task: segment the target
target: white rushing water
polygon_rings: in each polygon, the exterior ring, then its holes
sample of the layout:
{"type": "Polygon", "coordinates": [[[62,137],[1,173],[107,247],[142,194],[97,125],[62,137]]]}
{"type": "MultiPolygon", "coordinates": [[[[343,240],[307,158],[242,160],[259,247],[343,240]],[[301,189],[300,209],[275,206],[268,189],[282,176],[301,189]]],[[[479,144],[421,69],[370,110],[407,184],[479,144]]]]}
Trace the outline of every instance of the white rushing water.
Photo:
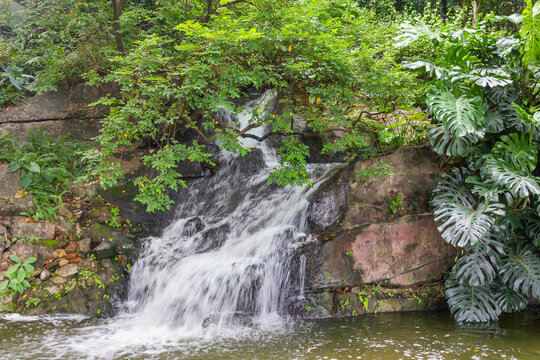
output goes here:
{"type": "MultiPolygon", "coordinates": [[[[48,343],[68,354],[85,354],[97,357],[107,357],[123,354],[126,349],[140,349],[151,354],[159,353],[166,348],[178,346],[179,342],[203,338],[253,336],[256,332],[279,331],[285,329],[288,300],[287,295],[292,279],[302,284],[295,298],[303,295],[303,274],[291,273],[291,259],[300,244],[308,240],[306,219],[310,196],[331,172],[332,165],[309,165],[314,187],[281,187],[266,183],[270,172],[277,163],[276,151],[266,141],[261,143],[249,138],[243,140],[243,146],[253,148],[244,158],[224,151],[220,152],[216,174],[194,181],[178,200],[174,221],[166,228],[161,236],[147,239],[138,260],[131,270],[128,298],[119,315],[98,326],[81,328],[61,342],[51,333],[48,343]]],[[[273,94],[269,92],[245,105],[246,110],[237,115],[227,115],[229,121],[242,128],[248,125],[253,114],[264,112],[273,106],[273,94]]],[[[270,130],[258,127],[249,133],[259,136],[270,130]]]]}

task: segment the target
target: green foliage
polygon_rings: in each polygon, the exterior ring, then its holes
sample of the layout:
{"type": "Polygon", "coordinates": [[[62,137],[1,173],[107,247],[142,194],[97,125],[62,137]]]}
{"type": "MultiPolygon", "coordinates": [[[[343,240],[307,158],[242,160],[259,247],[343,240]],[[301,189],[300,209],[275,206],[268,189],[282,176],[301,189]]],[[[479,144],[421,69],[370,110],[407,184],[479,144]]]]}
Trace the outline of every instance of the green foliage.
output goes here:
{"type": "Polygon", "coordinates": [[[31,217],[35,220],[46,219],[54,219],[58,208],[62,203],[62,195],[67,185],[85,172],[86,164],[81,160],[80,155],[84,149],[84,145],[64,141],[65,136],[55,140],[44,132],[40,126],[40,130],[28,132],[29,142],[14,142],[7,133],[0,134],[0,161],[9,163],[8,172],[20,171],[20,183],[24,191],[33,195],[33,199],[36,209],[27,210],[26,215],[31,217]]]}
{"type": "Polygon", "coordinates": [[[395,200],[392,200],[390,205],[389,207],[392,213],[396,214],[399,210],[400,209],[403,207],[401,202],[403,198],[401,194],[398,194],[395,200]]]}
{"type": "Polygon", "coordinates": [[[150,22],[172,23],[167,14],[174,13],[179,22],[173,32],[153,27],[136,41],[129,53],[110,59],[111,71],[103,77],[97,70],[86,74],[87,83],[117,82],[121,87],[119,96],[102,98],[96,104],[109,105],[111,114],[104,120],[99,142],[100,149],[87,154],[86,159],[92,164],[94,176],[105,186],[110,186],[122,176],[114,158],[121,148],[143,141],[150,143],[154,151],[142,160],[151,170],[150,175],[134,180],[140,191],[136,199],[145,205],[148,211],[168,209],[173,203],[168,193],[186,185],[177,169],[178,162],[185,160],[212,163],[205,146],[214,141],[224,149],[244,155],[249,150],[242,145],[241,139],[249,136],[246,131],[259,127],[268,127],[281,142],[278,152],[280,158],[278,166],[270,173],[269,180],[280,185],[310,183],[306,168],[309,150],[295,131],[295,122],[302,119],[315,134],[324,140],[323,152],[348,152],[351,158],[363,154],[370,155],[376,148],[367,141],[373,138],[383,146],[397,146],[408,138],[407,134],[395,134],[394,129],[402,126],[403,122],[382,126],[377,119],[399,110],[409,110],[419,92],[414,74],[402,71],[391,56],[393,28],[382,25],[375,14],[347,0],[317,0],[307,3],[290,0],[257,0],[250,2],[234,2],[227,6],[211,3],[205,12],[206,2],[197,3],[190,11],[166,1],[161,8],[152,11],[155,16],[150,22]],[[272,89],[276,96],[276,111],[266,108],[256,109],[248,127],[240,129],[219,116],[223,110],[238,113],[246,110],[230,101],[243,97],[250,88],[260,91],[272,89]],[[344,132],[344,136],[336,139],[331,132],[338,128],[344,132]],[[179,140],[187,133],[192,134],[189,143],[179,140]],[[367,105],[371,111],[361,112],[367,105]]]}
{"type": "Polygon", "coordinates": [[[381,176],[394,175],[393,173],[388,171],[391,167],[391,163],[383,163],[379,160],[376,165],[372,167],[364,169],[361,169],[357,175],[355,176],[360,177],[364,179],[377,177],[381,176]]]}
{"type": "Polygon", "coordinates": [[[0,292],[6,291],[17,292],[22,294],[25,288],[30,287],[30,283],[25,279],[29,279],[34,270],[34,268],[31,264],[35,262],[38,258],[32,257],[27,258],[23,263],[18,256],[14,255],[9,255],[9,257],[15,264],[5,271],[4,276],[8,279],[0,282],[0,292]]]}
{"type": "Polygon", "coordinates": [[[446,284],[446,295],[450,310],[458,322],[484,322],[497,320],[502,311],[509,312],[523,309],[529,296],[540,298],[539,284],[540,276],[539,228],[538,204],[540,200],[540,180],[537,175],[540,138],[540,118],[537,83],[539,74],[536,67],[539,52],[537,41],[537,19],[539,6],[527,0],[527,7],[522,14],[523,24],[517,33],[492,32],[493,25],[505,20],[518,25],[517,16],[485,16],[475,27],[455,28],[449,26],[434,28],[424,23],[405,25],[400,39],[403,45],[424,41],[439,47],[434,57],[417,59],[406,64],[407,68],[424,70],[433,84],[428,91],[426,102],[436,124],[429,131],[428,136],[434,148],[439,154],[448,156],[450,161],[461,165],[439,177],[432,190],[432,203],[435,220],[443,222],[439,229],[446,242],[463,249],[446,284]]]}

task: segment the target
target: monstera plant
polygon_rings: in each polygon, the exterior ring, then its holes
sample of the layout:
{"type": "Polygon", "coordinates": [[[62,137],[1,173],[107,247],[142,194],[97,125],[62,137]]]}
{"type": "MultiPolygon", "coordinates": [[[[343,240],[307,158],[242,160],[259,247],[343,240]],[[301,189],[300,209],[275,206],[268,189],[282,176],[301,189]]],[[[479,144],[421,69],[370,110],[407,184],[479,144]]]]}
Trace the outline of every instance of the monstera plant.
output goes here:
{"type": "Polygon", "coordinates": [[[456,164],[451,170],[442,174],[433,187],[432,207],[435,220],[440,222],[439,230],[445,241],[460,249],[460,255],[446,282],[446,297],[451,312],[458,323],[496,321],[502,312],[514,312],[524,309],[530,296],[540,300],[540,185],[538,155],[540,140],[540,86],[540,1],[534,5],[528,0],[527,7],[521,15],[486,18],[473,27],[459,29],[448,26],[436,30],[423,22],[403,24],[403,33],[398,38],[400,46],[409,46],[417,41],[431,42],[438,50],[436,57],[429,59],[417,58],[403,64],[405,68],[425,70],[432,80],[426,101],[434,123],[427,136],[436,152],[447,157],[449,164],[456,164]],[[493,24],[498,23],[497,29],[510,22],[520,28],[519,32],[494,32],[493,24]]]}

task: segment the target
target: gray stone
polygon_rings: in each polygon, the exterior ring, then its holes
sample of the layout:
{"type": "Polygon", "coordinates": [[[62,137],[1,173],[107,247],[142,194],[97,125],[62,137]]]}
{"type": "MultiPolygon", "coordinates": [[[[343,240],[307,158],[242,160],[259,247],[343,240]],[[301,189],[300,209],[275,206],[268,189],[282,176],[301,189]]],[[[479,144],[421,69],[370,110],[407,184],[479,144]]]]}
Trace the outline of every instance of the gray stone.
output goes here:
{"type": "Polygon", "coordinates": [[[55,226],[52,222],[44,220],[37,222],[27,222],[23,220],[23,221],[14,222],[11,231],[12,236],[17,237],[33,237],[41,239],[55,239],[55,226]]]}
{"type": "Polygon", "coordinates": [[[51,249],[39,243],[35,243],[24,240],[19,240],[10,246],[9,251],[19,257],[23,261],[30,257],[36,257],[38,260],[34,265],[43,261],[51,257],[51,249]]]}
{"type": "Polygon", "coordinates": [[[56,285],[50,287],[48,287],[47,290],[49,293],[49,294],[53,295],[61,291],[61,287],[60,287],[56,285]]]}
{"type": "Polygon", "coordinates": [[[115,258],[116,254],[116,247],[112,242],[112,240],[103,240],[100,244],[91,251],[91,255],[93,253],[98,260],[115,258]]]}
{"type": "Polygon", "coordinates": [[[78,248],[80,253],[83,254],[87,254],[90,252],[91,248],[91,239],[89,238],[85,238],[81,240],[78,243],[79,248],[78,248]]]}
{"type": "Polygon", "coordinates": [[[78,272],[78,266],[75,264],[68,264],[56,270],[57,275],[64,277],[68,277],[74,275],[78,272]]]}
{"type": "Polygon", "coordinates": [[[17,216],[22,212],[34,207],[32,195],[27,194],[19,198],[19,194],[22,194],[22,188],[19,181],[20,175],[20,170],[12,173],[8,173],[8,165],[0,165],[0,216],[17,216]]]}
{"type": "Polygon", "coordinates": [[[45,269],[46,270],[42,270],[40,276],[40,280],[43,281],[44,281],[50,278],[51,275],[49,271],[45,269]]]}

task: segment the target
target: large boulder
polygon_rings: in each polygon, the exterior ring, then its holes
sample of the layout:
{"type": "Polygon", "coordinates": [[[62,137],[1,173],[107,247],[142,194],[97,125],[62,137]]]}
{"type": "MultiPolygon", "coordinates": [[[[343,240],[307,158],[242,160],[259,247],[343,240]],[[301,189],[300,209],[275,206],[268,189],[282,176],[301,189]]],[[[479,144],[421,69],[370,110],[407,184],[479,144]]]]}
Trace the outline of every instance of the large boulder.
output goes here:
{"type": "MultiPolygon", "coordinates": [[[[291,266],[291,272],[305,273],[304,287],[305,297],[297,304],[290,305],[306,317],[337,316],[366,312],[416,310],[434,309],[444,305],[442,280],[454,261],[456,250],[442,239],[429,208],[430,191],[435,179],[441,173],[438,156],[426,147],[402,147],[390,154],[365,161],[359,160],[343,169],[323,185],[315,195],[308,211],[308,219],[315,241],[301,247],[291,266]],[[367,291],[373,287],[377,288],[377,292],[367,291]],[[304,263],[305,269],[300,270],[300,263],[304,263]],[[393,294],[394,289],[399,289],[399,294],[393,294]],[[313,309],[308,314],[303,309],[313,309]]],[[[291,294],[295,293],[299,282],[293,281],[291,294]]]]}
{"type": "Polygon", "coordinates": [[[407,215],[394,222],[373,224],[358,230],[347,232],[330,241],[323,244],[323,272],[328,275],[324,277],[325,281],[322,285],[326,287],[339,286],[345,279],[351,284],[364,283],[362,284],[380,283],[403,286],[424,284],[440,280],[451,265],[456,253],[455,248],[445,242],[441,237],[431,214],[407,215]]]}

